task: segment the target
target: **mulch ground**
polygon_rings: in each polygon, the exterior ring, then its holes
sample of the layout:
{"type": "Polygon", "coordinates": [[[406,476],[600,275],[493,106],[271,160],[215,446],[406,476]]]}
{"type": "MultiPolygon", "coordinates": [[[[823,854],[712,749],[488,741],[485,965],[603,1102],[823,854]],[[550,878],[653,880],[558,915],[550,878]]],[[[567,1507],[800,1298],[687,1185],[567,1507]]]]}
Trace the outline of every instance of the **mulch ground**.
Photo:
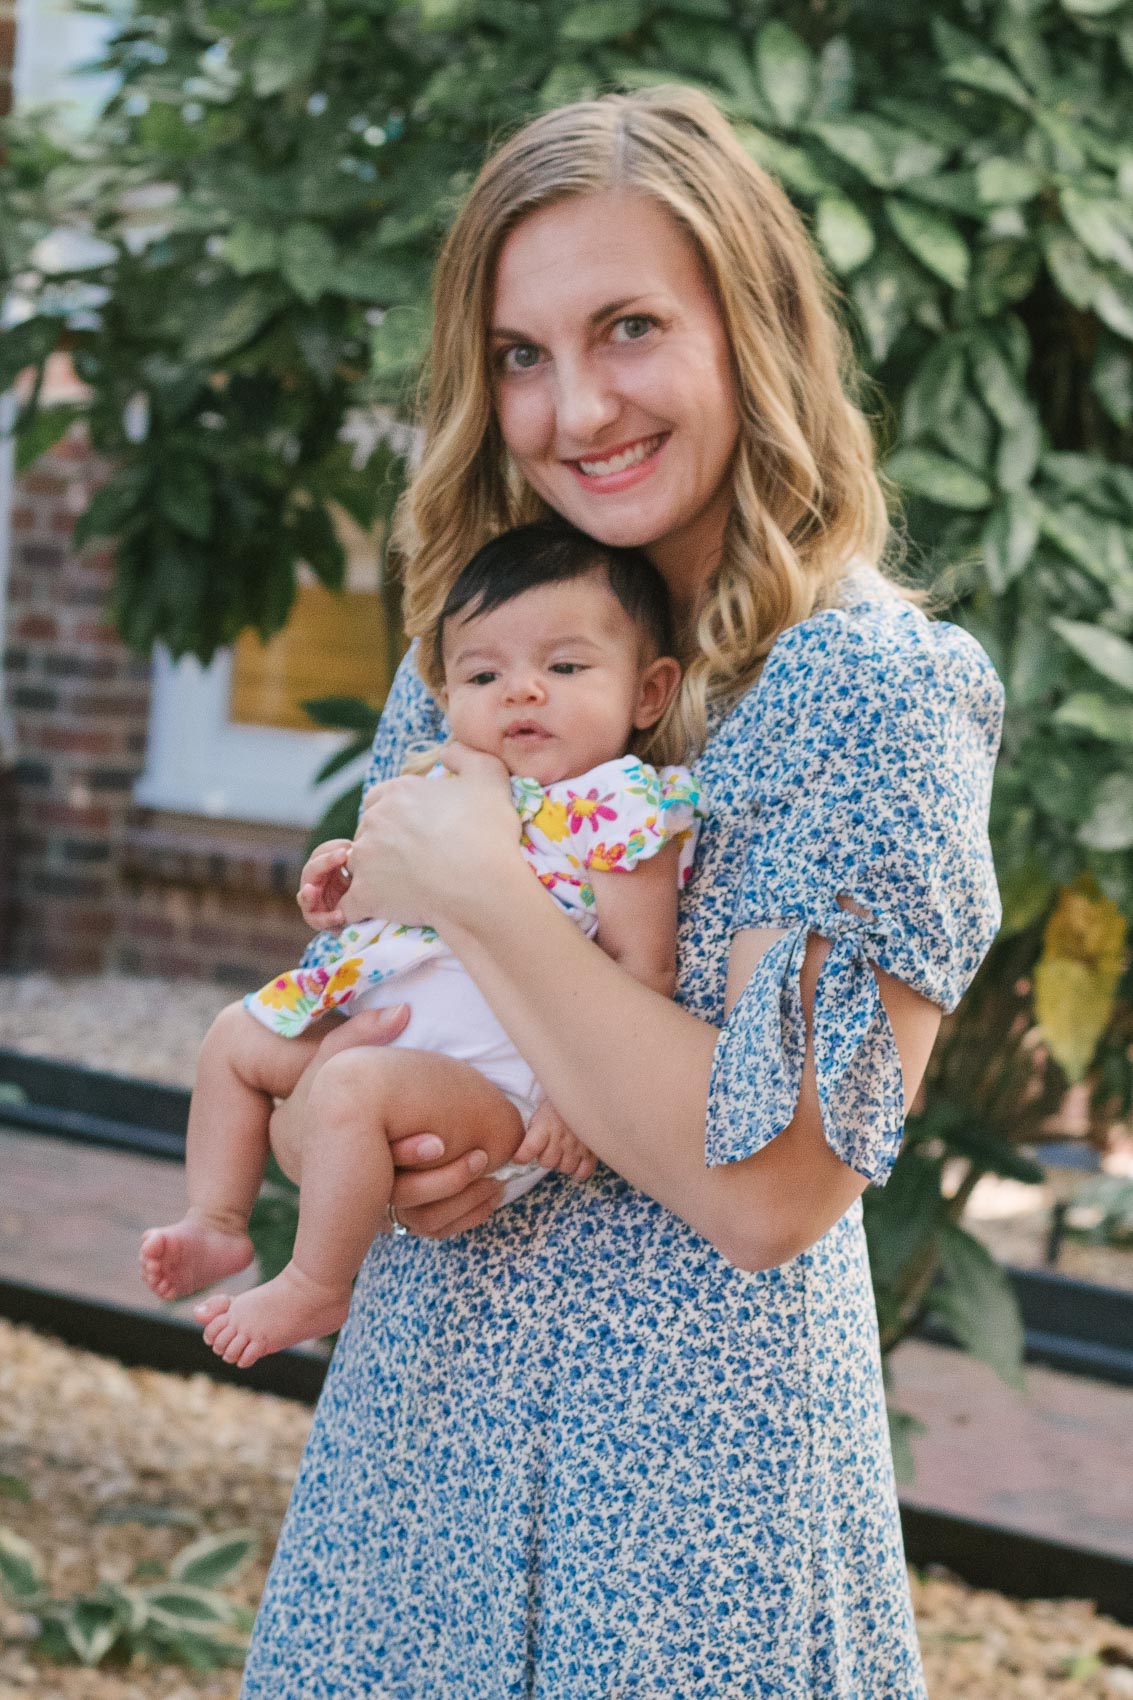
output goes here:
{"type": "MultiPolygon", "coordinates": [[[[53,1593],[64,1595],[128,1577],[139,1560],[166,1562],[195,1535],[251,1527],[261,1535],[257,1561],[232,1590],[251,1606],[259,1596],[311,1417],[307,1407],[194,1377],[189,1379],[121,1366],[0,1321],[0,1477],[17,1478],[29,1497],[0,1497],[0,1521],[34,1544],[47,1561],[53,1593]]],[[[1017,1602],[968,1588],[946,1575],[913,1573],[912,1582],[931,1700],[1130,1700],[1133,1695],[1133,1631],[1099,1616],[1089,1601],[1017,1602]]],[[[47,1664],[30,1649],[32,1623],[0,1607],[0,1700],[236,1700],[240,1677],[232,1670],[199,1676],[171,1666],[88,1670],[47,1664]]]]}

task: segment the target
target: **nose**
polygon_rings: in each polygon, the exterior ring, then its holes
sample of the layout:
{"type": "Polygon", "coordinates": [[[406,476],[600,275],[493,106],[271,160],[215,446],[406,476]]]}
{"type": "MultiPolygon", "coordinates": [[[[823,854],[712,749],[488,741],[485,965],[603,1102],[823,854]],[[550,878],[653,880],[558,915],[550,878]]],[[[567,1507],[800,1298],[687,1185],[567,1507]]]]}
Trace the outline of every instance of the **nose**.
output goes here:
{"type": "Polygon", "coordinates": [[[530,669],[524,669],[509,673],[504,684],[504,702],[509,705],[524,703],[542,703],[545,699],[545,691],[541,678],[537,671],[530,669]]]}
{"type": "Polygon", "coordinates": [[[620,403],[610,387],[610,375],[598,361],[586,357],[569,361],[559,358],[555,370],[555,400],[557,433],[563,444],[576,450],[590,447],[598,435],[616,419],[620,403]]]}

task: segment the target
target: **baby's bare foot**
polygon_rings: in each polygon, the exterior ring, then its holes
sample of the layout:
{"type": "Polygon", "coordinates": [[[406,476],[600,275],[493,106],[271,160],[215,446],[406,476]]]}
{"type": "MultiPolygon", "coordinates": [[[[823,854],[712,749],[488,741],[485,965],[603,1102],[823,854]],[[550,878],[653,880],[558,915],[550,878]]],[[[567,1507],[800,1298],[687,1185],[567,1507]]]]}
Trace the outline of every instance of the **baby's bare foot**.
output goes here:
{"type": "Polygon", "coordinates": [[[291,1261],[276,1278],[234,1298],[218,1293],[194,1306],[194,1315],[204,1326],[204,1339],[218,1356],[240,1368],[248,1368],[262,1356],[335,1332],[347,1318],[352,1289],[337,1289],[317,1283],[291,1261]]]}
{"type": "Polygon", "coordinates": [[[224,1227],[191,1212],[177,1224],[148,1230],[142,1237],[140,1256],[141,1273],[148,1287],[162,1299],[173,1299],[197,1292],[248,1267],[254,1255],[254,1248],[248,1234],[240,1229],[224,1227]]]}

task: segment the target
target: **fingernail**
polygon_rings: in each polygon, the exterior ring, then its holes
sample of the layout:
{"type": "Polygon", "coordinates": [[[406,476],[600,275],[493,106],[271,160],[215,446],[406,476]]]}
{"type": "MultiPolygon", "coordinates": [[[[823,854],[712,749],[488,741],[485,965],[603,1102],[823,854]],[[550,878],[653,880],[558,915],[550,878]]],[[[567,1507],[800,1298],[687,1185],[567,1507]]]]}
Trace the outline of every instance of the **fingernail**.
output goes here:
{"type": "Polygon", "coordinates": [[[470,1174],[475,1175],[480,1174],[488,1165],[488,1156],[485,1151],[477,1150],[469,1154],[467,1161],[467,1166],[470,1174]]]}
{"type": "Polygon", "coordinates": [[[421,1157],[432,1158],[444,1155],[444,1142],[437,1136],[423,1136],[418,1142],[418,1153],[421,1157]]]}

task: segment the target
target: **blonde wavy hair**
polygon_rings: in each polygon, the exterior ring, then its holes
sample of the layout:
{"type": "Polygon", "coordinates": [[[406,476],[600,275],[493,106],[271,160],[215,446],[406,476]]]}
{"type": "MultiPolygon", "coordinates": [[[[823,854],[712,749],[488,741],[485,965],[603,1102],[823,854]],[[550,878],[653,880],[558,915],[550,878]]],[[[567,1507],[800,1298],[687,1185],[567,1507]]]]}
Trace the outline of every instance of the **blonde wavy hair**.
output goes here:
{"type": "Polygon", "coordinates": [[[610,190],[636,190],[663,205],[696,245],[715,293],[733,355],[740,433],[733,464],[734,501],[722,553],[691,631],[684,634],[682,688],[640,752],[656,762],[691,759],[704,744],[710,710],[727,706],[752,685],[777,635],[833,600],[837,583],[855,556],[879,563],[890,529],[870,431],[853,397],[855,369],[848,338],[834,315],[831,288],[801,220],[778,184],[752,159],[709,96],[676,84],[570,104],[528,122],[486,161],[456,220],[435,269],[433,338],[423,381],[424,450],[395,522],[392,551],[403,575],[405,629],[419,644],[419,670],[431,691],[441,689],[434,656],[436,627],[447,592],[466,560],[495,532],[550,512],[510,461],[493,410],[488,340],[497,259],[507,235],[535,208],[610,190]]]}

